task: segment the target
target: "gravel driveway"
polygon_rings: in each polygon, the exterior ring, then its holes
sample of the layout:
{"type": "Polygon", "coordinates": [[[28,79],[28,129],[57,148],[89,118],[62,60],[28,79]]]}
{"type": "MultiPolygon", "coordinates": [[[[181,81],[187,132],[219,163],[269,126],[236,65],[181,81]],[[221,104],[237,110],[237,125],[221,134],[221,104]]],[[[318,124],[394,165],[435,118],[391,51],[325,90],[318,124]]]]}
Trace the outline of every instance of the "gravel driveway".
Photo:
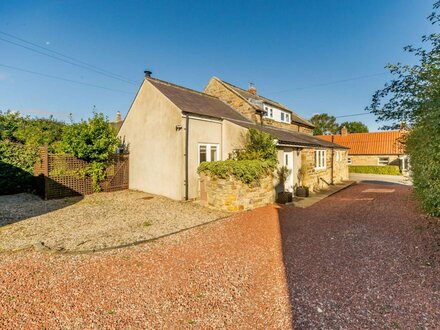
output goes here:
{"type": "Polygon", "coordinates": [[[86,251],[103,249],[130,244],[155,238],[173,233],[227,216],[227,213],[205,208],[193,202],[179,202],[162,197],[134,191],[125,190],[116,192],[95,194],[86,196],[82,199],[77,197],[58,200],[43,201],[35,195],[24,194],[0,196],[0,251],[17,250],[33,246],[39,249],[46,249],[58,251],[86,251]]]}
{"type": "Polygon", "coordinates": [[[25,328],[102,329],[124,328],[137,329],[171,328],[289,329],[438,329],[440,320],[438,227],[427,227],[434,220],[421,215],[411,200],[411,188],[403,186],[356,184],[305,209],[268,206],[148,243],[132,247],[88,254],[70,255],[24,251],[0,254],[0,328],[9,329],[25,328]]]}
{"type": "Polygon", "coordinates": [[[358,184],[325,199],[307,209],[284,208],[280,213],[280,219],[284,262],[296,329],[440,329],[440,221],[425,217],[416,208],[410,188],[402,185],[376,184],[358,184]]]}

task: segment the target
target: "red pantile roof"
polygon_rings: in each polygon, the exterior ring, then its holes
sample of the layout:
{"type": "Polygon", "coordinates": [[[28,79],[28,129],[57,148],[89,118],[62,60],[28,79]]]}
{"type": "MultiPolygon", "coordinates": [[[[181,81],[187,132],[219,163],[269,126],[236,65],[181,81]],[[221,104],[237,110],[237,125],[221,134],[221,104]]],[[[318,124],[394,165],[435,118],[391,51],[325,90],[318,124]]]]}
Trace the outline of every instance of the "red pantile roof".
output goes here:
{"type": "MultiPolygon", "coordinates": [[[[350,148],[349,151],[349,155],[384,155],[403,154],[404,152],[403,147],[399,140],[402,136],[402,131],[385,131],[381,132],[361,133],[355,133],[344,135],[334,135],[334,143],[350,148]]],[[[332,135],[321,135],[317,138],[332,142],[332,135]]]]}

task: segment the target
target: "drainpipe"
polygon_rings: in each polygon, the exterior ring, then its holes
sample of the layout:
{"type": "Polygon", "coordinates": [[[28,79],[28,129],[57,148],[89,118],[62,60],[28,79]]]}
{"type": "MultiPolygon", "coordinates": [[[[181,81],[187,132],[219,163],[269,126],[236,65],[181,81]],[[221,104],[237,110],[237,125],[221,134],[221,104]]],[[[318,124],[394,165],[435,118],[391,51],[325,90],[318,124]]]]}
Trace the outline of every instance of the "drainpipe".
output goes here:
{"type": "Polygon", "coordinates": [[[189,200],[189,178],[188,180],[189,174],[188,166],[189,152],[189,115],[190,114],[186,113],[186,117],[185,134],[185,200],[189,200]]]}
{"type": "MultiPolygon", "coordinates": [[[[332,147],[331,160],[331,185],[335,184],[334,183],[334,177],[333,179],[334,173],[334,147],[332,147]]],[[[332,145],[334,142],[334,136],[332,133],[332,145]]]]}

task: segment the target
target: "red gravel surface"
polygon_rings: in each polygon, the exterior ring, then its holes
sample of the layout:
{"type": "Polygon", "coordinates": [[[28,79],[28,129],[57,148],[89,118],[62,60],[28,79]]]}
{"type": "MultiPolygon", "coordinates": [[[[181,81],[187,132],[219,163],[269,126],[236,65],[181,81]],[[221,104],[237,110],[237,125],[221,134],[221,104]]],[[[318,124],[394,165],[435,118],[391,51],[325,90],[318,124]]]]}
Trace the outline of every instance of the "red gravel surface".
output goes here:
{"type": "Polygon", "coordinates": [[[418,212],[410,199],[410,187],[358,184],[327,198],[307,209],[266,207],[139,246],[94,254],[66,255],[27,251],[0,255],[0,329],[60,328],[65,329],[104,329],[123,328],[136,329],[177,328],[304,329],[437,329],[440,323],[439,271],[435,238],[426,227],[428,220],[418,212]],[[381,192],[382,188],[395,190],[391,192],[381,192]]]}
{"type": "Polygon", "coordinates": [[[439,237],[434,237],[436,228],[427,228],[428,219],[419,212],[413,202],[410,188],[397,185],[358,184],[329,197],[307,209],[284,208],[280,213],[283,251],[295,329],[440,329],[440,298],[439,237]]]}
{"type": "Polygon", "coordinates": [[[284,276],[277,209],[269,207],[254,213],[245,213],[236,218],[227,219],[149,243],[128,248],[93,254],[65,255],[30,252],[20,252],[0,255],[0,329],[56,329],[150,329],[215,328],[289,328],[291,323],[288,293],[284,276]]]}

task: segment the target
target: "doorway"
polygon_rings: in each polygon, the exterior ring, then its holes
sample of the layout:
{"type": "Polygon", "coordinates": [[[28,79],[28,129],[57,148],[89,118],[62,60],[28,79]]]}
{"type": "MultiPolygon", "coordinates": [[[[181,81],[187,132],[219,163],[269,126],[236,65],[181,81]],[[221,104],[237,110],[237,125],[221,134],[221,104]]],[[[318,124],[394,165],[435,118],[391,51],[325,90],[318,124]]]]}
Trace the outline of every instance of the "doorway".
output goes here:
{"type": "Polygon", "coordinates": [[[285,166],[290,170],[290,174],[285,183],[285,189],[286,191],[293,192],[294,183],[293,180],[294,167],[293,166],[293,151],[284,151],[284,166],[285,166]]]}

